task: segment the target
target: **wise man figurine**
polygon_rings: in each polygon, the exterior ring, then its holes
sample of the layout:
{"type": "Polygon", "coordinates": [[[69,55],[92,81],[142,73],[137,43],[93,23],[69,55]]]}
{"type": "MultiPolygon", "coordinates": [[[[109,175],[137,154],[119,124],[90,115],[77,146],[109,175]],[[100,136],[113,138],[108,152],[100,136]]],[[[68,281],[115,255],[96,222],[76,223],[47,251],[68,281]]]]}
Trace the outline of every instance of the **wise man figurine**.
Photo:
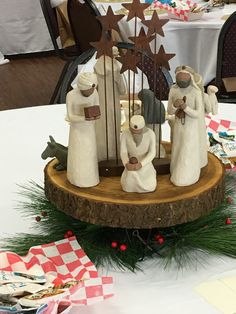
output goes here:
{"type": "Polygon", "coordinates": [[[153,192],[156,188],[157,183],[156,178],[156,171],[153,166],[152,161],[155,157],[156,153],[156,144],[155,133],[151,129],[146,127],[144,118],[140,115],[133,115],[130,120],[130,125],[129,129],[124,130],[121,137],[121,143],[120,154],[122,162],[124,166],[124,170],[121,177],[121,185],[123,190],[127,192],[133,192],[142,193],[153,192]]]}
{"type": "Polygon", "coordinates": [[[170,170],[171,175],[170,179],[173,184],[177,186],[187,186],[196,183],[199,179],[201,166],[200,151],[199,118],[201,117],[202,95],[201,91],[194,79],[194,71],[192,68],[185,66],[176,67],[176,84],[173,85],[170,90],[168,100],[168,114],[175,114],[175,120],[173,128],[173,133],[172,148],[170,170]]]}
{"type": "Polygon", "coordinates": [[[97,84],[97,79],[95,73],[84,72],[78,77],[77,87],[68,93],[66,98],[67,112],[67,120],[70,124],[69,142],[68,149],[67,172],[67,177],[70,183],[79,187],[91,187],[97,185],[99,182],[98,161],[97,156],[97,150],[95,128],[95,120],[100,119],[99,98],[96,88],[97,84]]]}

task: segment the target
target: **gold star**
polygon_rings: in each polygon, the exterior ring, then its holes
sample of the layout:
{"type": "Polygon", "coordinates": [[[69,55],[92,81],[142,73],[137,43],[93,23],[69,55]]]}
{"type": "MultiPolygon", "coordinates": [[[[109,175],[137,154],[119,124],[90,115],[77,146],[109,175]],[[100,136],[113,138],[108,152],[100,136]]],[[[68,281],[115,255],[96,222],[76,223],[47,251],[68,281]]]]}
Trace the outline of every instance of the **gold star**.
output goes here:
{"type": "Polygon", "coordinates": [[[100,16],[96,17],[100,22],[101,23],[104,30],[111,30],[113,29],[117,31],[118,32],[120,32],[119,25],[118,27],[118,23],[125,15],[123,14],[115,15],[110,5],[109,6],[107,12],[108,13],[104,16],[100,16]]]}
{"type": "Polygon", "coordinates": [[[153,34],[154,33],[156,33],[164,37],[165,36],[162,27],[170,20],[166,19],[159,19],[158,15],[156,11],[154,11],[152,15],[152,18],[149,20],[142,21],[143,24],[148,27],[148,30],[147,35],[149,36],[153,34]]]}
{"type": "Polygon", "coordinates": [[[145,20],[143,11],[148,7],[151,5],[147,3],[140,3],[140,0],[133,0],[133,2],[131,3],[123,3],[122,6],[126,8],[129,11],[128,15],[127,20],[128,21],[134,18],[135,17],[139,17],[141,20],[145,20]]]}
{"type": "Polygon", "coordinates": [[[153,54],[153,58],[157,64],[158,66],[166,68],[168,70],[170,70],[169,62],[167,62],[175,56],[175,54],[169,54],[165,52],[163,45],[161,45],[159,50],[157,54],[153,54]]]}
{"type": "Polygon", "coordinates": [[[111,40],[107,40],[109,39],[103,34],[101,37],[100,41],[94,42],[90,42],[91,46],[95,47],[97,51],[96,59],[98,59],[100,56],[105,55],[110,57],[113,58],[113,56],[112,47],[117,43],[111,40]]]}
{"type": "Polygon", "coordinates": [[[140,56],[139,56],[129,49],[124,56],[119,57],[115,58],[122,63],[122,67],[120,73],[122,73],[126,71],[127,70],[131,70],[136,73],[138,73],[137,68],[137,64],[140,62],[141,58],[140,56]]]}

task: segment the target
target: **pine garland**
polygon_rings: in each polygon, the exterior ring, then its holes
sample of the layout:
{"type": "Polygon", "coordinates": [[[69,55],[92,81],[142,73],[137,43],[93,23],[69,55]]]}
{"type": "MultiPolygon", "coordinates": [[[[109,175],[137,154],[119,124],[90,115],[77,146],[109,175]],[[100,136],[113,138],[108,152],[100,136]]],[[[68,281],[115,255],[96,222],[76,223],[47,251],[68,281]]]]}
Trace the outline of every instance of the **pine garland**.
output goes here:
{"type": "Polygon", "coordinates": [[[25,186],[20,186],[20,190],[19,194],[27,200],[19,202],[18,209],[21,210],[23,216],[31,217],[33,224],[33,230],[37,230],[37,234],[19,234],[12,238],[4,239],[1,244],[2,248],[24,255],[28,252],[29,248],[33,246],[56,241],[68,236],[75,235],[83,249],[90,258],[97,266],[109,264],[123,269],[127,268],[133,271],[141,266],[141,261],[149,256],[155,259],[166,267],[175,261],[179,268],[185,267],[192,264],[196,265],[196,257],[200,263],[204,261],[204,255],[212,254],[236,257],[236,223],[235,210],[236,208],[234,196],[236,174],[232,171],[227,171],[226,176],[226,188],[225,201],[209,214],[189,223],[161,229],[141,230],[135,230],[105,227],[91,224],[79,221],[58,210],[53,204],[49,202],[45,196],[43,188],[34,182],[30,182],[25,186]]]}

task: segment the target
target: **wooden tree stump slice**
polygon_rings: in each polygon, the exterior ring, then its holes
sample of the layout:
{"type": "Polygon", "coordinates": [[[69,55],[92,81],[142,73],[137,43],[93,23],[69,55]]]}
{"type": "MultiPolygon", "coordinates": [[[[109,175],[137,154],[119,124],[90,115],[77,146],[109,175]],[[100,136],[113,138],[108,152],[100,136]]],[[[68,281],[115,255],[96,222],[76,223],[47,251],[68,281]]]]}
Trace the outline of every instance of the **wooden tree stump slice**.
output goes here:
{"type": "Polygon", "coordinates": [[[142,194],[136,193],[127,193],[121,190],[120,181],[120,177],[100,177],[100,184],[91,188],[79,188],[71,185],[67,179],[66,171],[57,171],[52,167],[57,163],[55,159],[48,163],[45,169],[45,193],[47,198],[60,210],[70,215],[79,220],[94,224],[112,227],[149,229],[159,227],[166,227],[189,222],[209,213],[214,208],[223,202],[225,189],[224,184],[224,168],[219,160],[213,155],[208,153],[209,161],[207,166],[201,170],[200,180],[196,184],[185,187],[176,187],[169,181],[170,175],[162,175],[157,176],[157,188],[155,192],[142,194]]]}

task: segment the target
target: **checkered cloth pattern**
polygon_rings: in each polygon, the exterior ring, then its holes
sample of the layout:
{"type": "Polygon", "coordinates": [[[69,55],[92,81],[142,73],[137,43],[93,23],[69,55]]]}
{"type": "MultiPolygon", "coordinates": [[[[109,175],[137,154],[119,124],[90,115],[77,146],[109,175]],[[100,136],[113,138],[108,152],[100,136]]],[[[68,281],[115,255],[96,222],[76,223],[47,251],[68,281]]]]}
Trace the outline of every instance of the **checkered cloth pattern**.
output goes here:
{"type": "MultiPolygon", "coordinates": [[[[188,10],[184,10],[180,8],[175,8],[166,3],[164,3],[164,4],[158,1],[154,1],[153,4],[154,7],[156,8],[163,9],[169,11],[167,12],[176,16],[180,19],[184,21],[188,21],[189,19],[189,14],[191,11],[190,9],[188,10]]],[[[190,7],[188,8],[193,8],[193,7],[197,6],[197,4],[192,2],[188,0],[183,3],[185,3],[190,7]]]]}
{"type": "Polygon", "coordinates": [[[236,122],[234,122],[227,120],[220,119],[216,119],[208,115],[205,118],[206,125],[207,129],[207,132],[215,133],[216,132],[222,132],[231,130],[235,130],[236,128],[236,122]]]}
{"type": "MultiPolygon", "coordinates": [[[[82,305],[91,304],[105,299],[113,295],[113,286],[111,277],[98,277],[97,269],[85,253],[74,236],[70,238],[47,244],[36,246],[31,248],[26,256],[22,257],[14,253],[5,251],[0,251],[0,270],[11,271],[17,271],[24,272],[39,264],[46,276],[56,285],[66,282],[72,279],[80,280],[85,279],[78,285],[72,288],[68,291],[68,295],[63,294],[63,300],[65,299],[68,304],[78,304],[82,305]]],[[[48,311],[48,308],[52,305],[50,301],[45,313],[52,314],[58,311],[48,311]]],[[[61,300],[52,302],[54,304],[53,308],[59,307],[61,300]]]]}

